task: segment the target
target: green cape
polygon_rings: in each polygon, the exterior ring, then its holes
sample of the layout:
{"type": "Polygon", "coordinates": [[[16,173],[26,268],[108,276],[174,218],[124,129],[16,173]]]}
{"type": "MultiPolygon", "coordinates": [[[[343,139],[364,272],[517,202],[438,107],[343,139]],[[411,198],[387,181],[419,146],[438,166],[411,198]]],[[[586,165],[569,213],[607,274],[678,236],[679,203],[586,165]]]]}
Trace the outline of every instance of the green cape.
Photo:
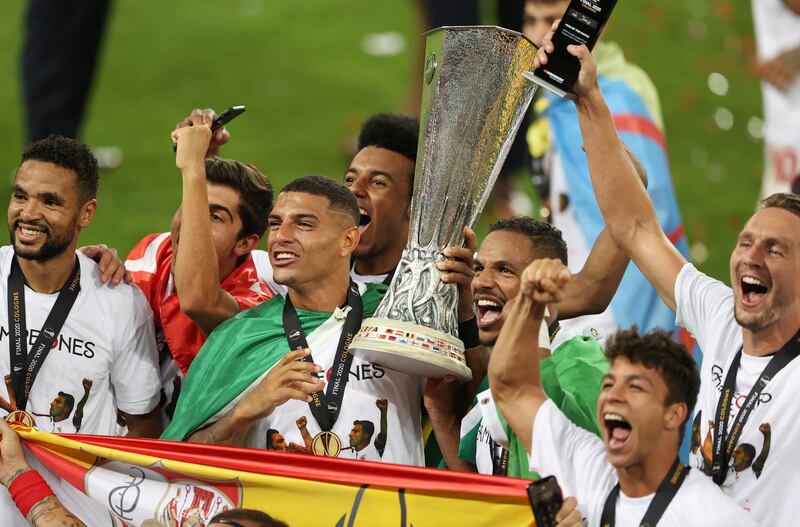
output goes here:
{"type": "MultiPolygon", "coordinates": [[[[219,326],[212,332],[188,370],[171,424],[161,435],[162,439],[181,441],[203,425],[225,407],[282,358],[290,350],[284,332],[282,315],[285,302],[280,294],[263,303],[240,313],[219,326]]],[[[388,288],[382,284],[368,284],[362,296],[364,318],[371,317],[388,288]]],[[[329,319],[332,313],[297,309],[297,314],[304,332],[307,336],[329,319]]]]}
{"type": "MultiPolygon", "coordinates": [[[[574,337],[560,345],[553,354],[540,362],[542,383],[545,393],[573,423],[597,435],[602,434],[597,418],[597,401],[599,397],[601,380],[608,370],[608,364],[602,346],[593,337],[574,337]]],[[[509,439],[509,449],[508,476],[530,479],[539,479],[539,475],[529,470],[528,455],[522,443],[513,433],[500,412],[496,411],[509,439]]],[[[459,457],[474,464],[476,459],[476,441],[480,422],[462,437],[459,446],[459,457]]],[[[488,377],[482,382],[479,393],[489,388],[488,377]]],[[[477,399],[473,399],[473,406],[477,404],[477,399]]]]}

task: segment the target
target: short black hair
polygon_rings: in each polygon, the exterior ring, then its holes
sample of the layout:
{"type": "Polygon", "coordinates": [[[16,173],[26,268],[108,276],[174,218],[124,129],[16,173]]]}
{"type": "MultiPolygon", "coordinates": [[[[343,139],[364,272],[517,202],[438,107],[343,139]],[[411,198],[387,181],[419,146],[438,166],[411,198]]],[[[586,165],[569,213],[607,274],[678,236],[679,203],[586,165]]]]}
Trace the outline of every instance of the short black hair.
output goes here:
{"type": "Polygon", "coordinates": [[[514,217],[500,220],[492,224],[489,229],[489,233],[497,231],[511,231],[528,237],[532,244],[534,258],[551,258],[560,260],[564,265],[568,264],[567,246],[560,230],[545,221],[523,216],[514,217]]]}
{"type": "Polygon", "coordinates": [[[266,433],[266,448],[270,450],[275,450],[274,438],[274,434],[281,434],[277,429],[269,428],[266,433]]]}
{"type": "Polygon", "coordinates": [[[63,397],[65,405],[69,407],[70,409],[70,413],[74,408],[75,400],[73,395],[59,390],[58,395],[59,396],[63,397]]]}
{"type": "Polygon", "coordinates": [[[356,425],[361,426],[363,432],[369,436],[370,440],[374,434],[375,426],[371,421],[365,420],[355,420],[353,424],[356,425]]]}
{"type": "Polygon", "coordinates": [[[387,149],[403,155],[416,163],[418,141],[419,135],[419,122],[417,118],[405,115],[388,113],[378,113],[368,118],[362,126],[358,140],[358,150],[371,146],[387,149]]]}
{"type": "Polygon", "coordinates": [[[89,148],[84,144],[74,139],[57,135],[52,135],[31,144],[23,153],[20,165],[26,161],[31,160],[51,163],[76,173],[78,193],[82,204],[96,197],[99,181],[99,171],[97,161],[89,148]]]}
{"type": "Polygon", "coordinates": [[[214,516],[208,523],[209,525],[222,520],[244,520],[256,522],[261,527],[289,527],[287,523],[276,519],[261,511],[250,509],[232,509],[220,513],[214,516]]]}
{"type": "Polygon", "coordinates": [[[353,193],[337,181],[321,175],[307,175],[294,180],[288,184],[282,189],[281,193],[290,192],[297,192],[320,196],[327,198],[332,208],[349,215],[353,218],[355,227],[360,224],[360,210],[356,199],[353,193]]]}
{"type": "Polygon", "coordinates": [[[255,166],[230,159],[214,157],[205,160],[205,166],[206,178],[209,183],[227,187],[237,191],[240,197],[239,214],[243,223],[239,238],[252,234],[263,235],[266,229],[269,213],[273,204],[273,188],[267,177],[258,170],[255,166]]]}
{"type": "Polygon", "coordinates": [[[621,357],[635,364],[641,364],[648,368],[658,371],[668,388],[666,404],[685,403],[687,407],[687,417],[681,425],[679,438],[683,437],[685,426],[695,407],[700,386],[700,378],[696,363],[683,345],[672,339],[671,333],[665,330],[654,330],[641,336],[634,325],[631,329],[618,332],[609,339],[606,348],[606,356],[610,363],[621,357]]]}

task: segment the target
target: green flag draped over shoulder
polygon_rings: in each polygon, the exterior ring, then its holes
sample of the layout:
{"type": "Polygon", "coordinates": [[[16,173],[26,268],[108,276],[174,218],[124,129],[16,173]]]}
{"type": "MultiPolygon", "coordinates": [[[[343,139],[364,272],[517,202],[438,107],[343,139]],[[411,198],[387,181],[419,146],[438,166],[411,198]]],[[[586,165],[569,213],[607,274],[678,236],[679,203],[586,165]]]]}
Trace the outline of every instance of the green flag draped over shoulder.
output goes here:
{"type": "MultiPolygon", "coordinates": [[[[608,364],[602,346],[593,337],[575,337],[562,343],[551,356],[540,362],[542,383],[545,393],[573,423],[597,435],[601,435],[601,429],[597,419],[596,411],[602,378],[608,372],[608,364]]],[[[508,476],[532,479],[538,479],[539,475],[529,470],[528,455],[522,443],[511,430],[504,417],[496,409],[498,418],[509,440],[508,476]]],[[[459,449],[459,457],[475,464],[477,435],[481,424],[479,420],[461,439],[459,449]]],[[[479,393],[489,388],[487,377],[479,389],[479,393]]],[[[472,403],[477,406],[477,398],[472,403]]]]}
{"type": "MultiPolygon", "coordinates": [[[[188,370],[171,424],[162,434],[161,439],[181,441],[222,410],[265,372],[277,363],[289,350],[284,331],[282,315],[285,302],[280,294],[255,307],[242,312],[220,325],[212,332],[188,370]]],[[[369,284],[361,292],[365,319],[373,314],[388,287],[382,284],[369,284]]],[[[329,319],[332,313],[296,309],[304,333],[308,335],[329,319]]]]}

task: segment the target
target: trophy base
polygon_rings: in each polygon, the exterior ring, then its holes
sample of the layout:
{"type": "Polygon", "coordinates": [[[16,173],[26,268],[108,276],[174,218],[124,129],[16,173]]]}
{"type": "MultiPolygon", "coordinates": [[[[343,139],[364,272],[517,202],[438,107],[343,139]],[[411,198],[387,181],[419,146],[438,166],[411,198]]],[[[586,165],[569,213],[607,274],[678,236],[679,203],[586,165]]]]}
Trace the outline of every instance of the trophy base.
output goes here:
{"type": "Polygon", "coordinates": [[[452,375],[463,382],[471,380],[472,374],[466,363],[463,344],[460,340],[448,334],[419,325],[411,323],[381,318],[366,318],[349,347],[354,356],[400,372],[422,377],[441,378],[447,375],[452,375]]]}

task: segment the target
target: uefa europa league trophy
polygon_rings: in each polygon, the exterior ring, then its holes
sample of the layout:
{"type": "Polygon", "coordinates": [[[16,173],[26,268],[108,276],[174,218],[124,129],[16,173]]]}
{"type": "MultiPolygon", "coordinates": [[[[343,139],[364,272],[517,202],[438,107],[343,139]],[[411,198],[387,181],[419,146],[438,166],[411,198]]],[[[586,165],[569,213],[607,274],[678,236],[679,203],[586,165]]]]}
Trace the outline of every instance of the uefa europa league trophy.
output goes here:
{"type": "Polygon", "coordinates": [[[496,27],[439,27],[427,34],[419,145],[408,242],[387,293],[372,317],[365,320],[350,347],[355,356],[406,373],[435,378],[451,373],[461,380],[470,380],[472,371],[466,365],[463,342],[457,338],[457,289],[455,285],[442,283],[436,263],[443,259],[442,251],[448,247],[463,244],[463,226],[475,226],[534,93],[536,86],[523,78],[521,72],[532,70],[536,47],[519,33],[496,27]]]}

